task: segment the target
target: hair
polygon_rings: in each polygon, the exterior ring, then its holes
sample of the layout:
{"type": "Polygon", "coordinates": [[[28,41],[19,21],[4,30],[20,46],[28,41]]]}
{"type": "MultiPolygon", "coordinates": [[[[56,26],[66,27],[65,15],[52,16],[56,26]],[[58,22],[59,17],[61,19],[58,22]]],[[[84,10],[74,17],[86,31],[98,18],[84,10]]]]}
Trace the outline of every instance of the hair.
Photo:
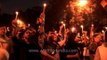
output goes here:
{"type": "Polygon", "coordinates": [[[22,38],[25,32],[28,30],[33,31],[31,32],[36,33],[36,30],[32,28],[27,28],[24,30],[19,30],[22,32],[19,34],[19,38],[22,38]]]}
{"type": "Polygon", "coordinates": [[[70,33],[68,36],[68,41],[73,42],[74,42],[75,38],[77,34],[75,33],[70,33]]]}

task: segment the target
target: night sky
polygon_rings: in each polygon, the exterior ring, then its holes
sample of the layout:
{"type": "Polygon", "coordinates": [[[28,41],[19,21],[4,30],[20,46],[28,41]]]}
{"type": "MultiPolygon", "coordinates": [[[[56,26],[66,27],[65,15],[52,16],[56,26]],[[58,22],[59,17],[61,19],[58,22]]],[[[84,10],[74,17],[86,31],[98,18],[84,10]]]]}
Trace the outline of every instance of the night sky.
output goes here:
{"type": "Polygon", "coordinates": [[[28,8],[31,8],[37,6],[41,6],[43,1],[48,1],[46,0],[0,0],[0,8],[3,13],[14,13],[16,11],[14,10],[20,9],[24,11],[25,10],[28,8]]]}
{"type": "MultiPolygon", "coordinates": [[[[39,14],[38,11],[41,12],[40,10],[42,5],[43,5],[43,2],[46,2],[48,5],[46,9],[46,26],[52,27],[53,25],[56,25],[55,27],[57,26],[57,24],[59,24],[60,21],[63,20],[63,16],[64,16],[64,10],[69,10],[69,9],[66,9],[66,6],[70,0],[0,0],[0,15],[2,11],[2,13],[9,13],[11,15],[12,14],[13,15],[15,13],[16,10],[19,10],[19,11],[22,10],[23,12],[26,12],[26,14],[25,15],[29,16],[29,19],[27,20],[27,18],[25,20],[30,21],[31,18],[32,18],[32,22],[33,22],[33,19],[32,16],[34,16],[34,19],[36,19],[35,16],[37,17],[39,14]],[[32,9],[33,7],[36,7],[36,9],[33,10],[29,10],[29,12],[26,10],[30,8],[32,9]],[[40,6],[39,8],[37,6],[40,6]],[[34,13],[35,15],[32,14],[34,13]],[[28,14],[30,12],[30,14],[28,14]],[[36,12],[36,14],[34,12],[36,12]],[[32,12],[33,11],[33,13],[32,12]],[[49,24],[50,23],[50,25],[49,24]],[[38,9],[37,8],[38,8],[38,9]],[[27,12],[26,11],[27,11],[27,12]]],[[[101,0],[97,0],[98,2],[97,2],[97,8],[95,9],[95,12],[93,14],[95,14],[95,19],[94,19],[94,23],[97,23],[96,26],[100,27],[99,26],[103,26],[104,25],[107,24],[105,21],[107,21],[107,20],[104,20],[105,17],[107,17],[107,11],[101,6],[99,1],[101,1],[101,0]],[[104,24],[103,21],[106,23],[104,24]],[[102,21],[103,20],[103,21],[102,21]],[[99,24],[99,25],[98,25],[99,24]]],[[[3,15],[4,17],[1,16],[3,18],[2,21],[4,21],[4,22],[7,21],[8,16],[7,17],[5,15],[3,15]],[[6,19],[3,19],[6,18],[6,19]]],[[[66,16],[67,19],[69,19],[69,16],[71,16],[69,15],[69,11],[68,11],[68,15],[66,16]]],[[[70,14],[72,14],[70,13],[70,14]]],[[[8,19],[9,20],[9,19],[8,19]]],[[[69,21],[68,21],[69,22],[69,21]]]]}

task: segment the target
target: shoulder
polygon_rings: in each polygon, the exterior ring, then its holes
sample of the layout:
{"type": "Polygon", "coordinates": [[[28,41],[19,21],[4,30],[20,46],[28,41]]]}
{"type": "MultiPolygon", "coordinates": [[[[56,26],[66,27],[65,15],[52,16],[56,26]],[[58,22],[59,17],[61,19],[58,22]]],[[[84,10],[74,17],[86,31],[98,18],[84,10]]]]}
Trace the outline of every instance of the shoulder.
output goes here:
{"type": "Polygon", "coordinates": [[[1,58],[4,58],[9,59],[9,54],[5,49],[1,48],[0,49],[0,54],[1,58]]]}

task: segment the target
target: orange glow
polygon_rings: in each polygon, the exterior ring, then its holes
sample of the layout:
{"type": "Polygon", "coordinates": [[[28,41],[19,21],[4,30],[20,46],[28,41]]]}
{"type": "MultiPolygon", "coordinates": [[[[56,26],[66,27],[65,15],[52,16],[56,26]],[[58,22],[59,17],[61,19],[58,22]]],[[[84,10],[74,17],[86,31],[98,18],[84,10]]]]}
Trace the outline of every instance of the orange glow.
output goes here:
{"type": "Polygon", "coordinates": [[[16,13],[17,16],[19,12],[18,11],[14,12],[16,13]]]}
{"type": "Polygon", "coordinates": [[[107,27],[104,28],[107,30],[107,27]]]}
{"type": "Polygon", "coordinates": [[[103,33],[106,31],[102,30],[102,34],[103,33]]]}
{"type": "Polygon", "coordinates": [[[107,2],[104,0],[102,0],[100,4],[103,6],[101,7],[105,7],[107,4],[107,2]]]}
{"type": "Polygon", "coordinates": [[[65,27],[66,25],[63,21],[59,22],[65,27]]]}
{"type": "Polygon", "coordinates": [[[17,22],[17,24],[22,24],[22,21],[18,19],[17,22]]]}
{"type": "Polygon", "coordinates": [[[23,21],[22,21],[18,19],[17,22],[18,27],[26,29],[25,28],[26,26],[23,21]]]}
{"type": "Polygon", "coordinates": [[[95,24],[90,25],[93,27],[94,25],[95,24]]]}
{"type": "Polygon", "coordinates": [[[78,5],[79,6],[83,7],[87,5],[88,1],[87,3],[87,0],[79,0],[78,5]]]}
{"type": "Polygon", "coordinates": [[[75,32],[76,28],[75,30],[75,27],[72,27],[71,30],[73,32],[75,32]]]}
{"type": "Polygon", "coordinates": [[[66,25],[67,24],[63,24],[64,28],[66,25]]]}
{"type": "Polygon", "coordinates": [[[79,26],[82,28],[83,28],[83,25],[79,26]]]}
{"type": "Polygon", "coordinates": [[[63,20],[62,22],[61,20],[61,24],[64,24],[63,20]]]}

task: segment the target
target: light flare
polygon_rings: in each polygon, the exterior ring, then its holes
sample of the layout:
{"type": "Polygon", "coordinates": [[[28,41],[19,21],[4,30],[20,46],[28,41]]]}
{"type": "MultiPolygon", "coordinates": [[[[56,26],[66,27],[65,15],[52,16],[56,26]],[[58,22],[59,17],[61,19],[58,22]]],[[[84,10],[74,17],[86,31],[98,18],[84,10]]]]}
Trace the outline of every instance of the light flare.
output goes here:
{"type": "Polygon", "coordinates": [[[45,7],[48,5],[45,3],[42,5],[45,7]]]}
{"type": "Polygon", "coordinates": [[[74,28],[73,26],[71,29],[72,32],[75,32],[76,30],[75,26],[74,28]]]}
{"type": "Polygon", "coordinates": [[[79,0],[78,5],[78,6],[83,7],[87,5],[88,3],[88,1],[86,0],[79,0]]]}

